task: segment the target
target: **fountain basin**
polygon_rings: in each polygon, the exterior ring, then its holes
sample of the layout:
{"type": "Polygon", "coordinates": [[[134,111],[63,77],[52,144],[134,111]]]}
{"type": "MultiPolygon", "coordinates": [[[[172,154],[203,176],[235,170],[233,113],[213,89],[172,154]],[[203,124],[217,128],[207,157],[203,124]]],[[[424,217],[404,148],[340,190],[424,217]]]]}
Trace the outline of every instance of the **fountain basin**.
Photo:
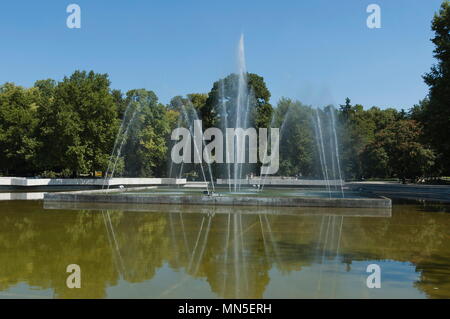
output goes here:
{"type": "Polygon", "coordinates": [[[332,216],[355,217],[384,217],[388,218],[392,217],[392,208],[345,208],[313,207],[282,207],[242,206],[236,211],[236,207],[230,206],[187,205],[165,204],[108,203],[100,202],[74,202],[46,201],[44,204],[44,209],[55,210],[74,210],[78,211],[82,210],[97,211],[117,211],[155,213],[159,213],[164,212],[172,214],[178,213],[185,214],[218,214],[216,215],[238,213],[244,215],[265,215],[288,216],[332,216]]]}
{"type": "Polygon", "coordinates": [[[202,191],[175,189],[138,189],[134,188],[124,190],[120,189],[67,192],[55,193],[48,193],[44,195],[44,201],[75,202],[108,203],[147,204],[196,205],[225,206],[245,206],[268,207],[320,207],[355,208],[391,208],[391,200],[387,198],[379,196],[374,196],[370,194],[350,194],[349,197],[343,198],[334,196],[330,198],[326,192],[311,192],[307,190],[294,189],[289,192],[283,191],[274,191],[270,189],[259,192],[248,190],[237,194],[231,193],[222,193],[218,192],[215,196],[204,195],[202,191]]]}

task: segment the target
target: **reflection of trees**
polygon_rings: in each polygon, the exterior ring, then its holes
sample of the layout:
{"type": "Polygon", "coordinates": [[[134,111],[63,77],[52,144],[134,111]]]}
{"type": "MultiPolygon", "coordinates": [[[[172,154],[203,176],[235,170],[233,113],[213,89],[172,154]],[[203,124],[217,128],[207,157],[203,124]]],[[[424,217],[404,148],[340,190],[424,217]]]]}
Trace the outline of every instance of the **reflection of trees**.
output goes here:
{"type": "Polygon", "coordinates": [[[169,213],[147,212],[42,210],[38,202],[2,202],[0,208],[0,291],[22,282],[41,289],[53,288],[56,297],[69,298],[73,297],[96,298],[107,297],[106,289],[117,284],[120,279],[135,283],[152,279],[158,269],[166,263],[174,270],[183,270],[188,277],[205,278],[216,295],[220,297],[261,298],[270,281],[269,272],[274,267],[284,274],[301,269],[314,263],[322,264],[336,257],[349,264],[354,260],[389,260],[413,262],[421,278],[414,284],[430,297],[449,296],[450,287],[448,231],[450,222],[448,215],[441,213],[417,212],[414,206],[399,206],[394,208],[393,218],[372,218],[328,216],[265,215],[256,210],[251,214],[236,212],[236,208],[230,208],[228,212],[215,213],[213,208],[207,213],[181,213],[184,209],[169,213]],[[64,270],[71,263],[80,264],[82,271],[82,289],[68,289],[65,283],[68,275],[64,270]]]}
{"type": "Polygon", "coordinates": [[[96,214],[73,214],[72,212],[56,211],[49,213],[41,213],[36,203],[2,204],[2,222],[0,226],[0,278],[1,284],[0,289],[4,290],[11,286],[24,281],[30,285],[45,289],[54,288],[56,297],[75,297],[76,290],[70,290],[66,288],[65,283],[68,274],[65,272],[67,265],[75,263],[81,265],[83,272],[83,287],[76,293],[88,297],[104,297],[104,282],[115,283],[115,270],[110,263],[111,258],[108,250],[94,249],[104,245],[106,239],[103,232],[98,231],[102,221],[98,219],[96,214]],[[97,286],[96,282],[102,282],[101,286],[97,286]],[[102,269],[101,273],[97,269],[102,269]]]}
{"type": "Polygon", "coordinates": [[[260,238],[260,230],[255,223],[259,223],[257,215],[227,214],[179,214],[169,214],[173,235],[172,239],[175,244],[171,245],[175,251],[171,265],[178,267],[183,265],[189,275],[199,277],[206,277],[212,289],[219,297],[233,297],[256,298],[261,297],[269,280],[267,272],[271,268],[265,261],[265,255],[260,238]]]}
{"type": "Polygon", "coordinates": [[[417,212],[416,206],[401,205],[393,207],[393,217],[388,219],[382,218],[371,218],[367,219],[355,218],[346,218],[343,228],[343,232],[341,248],[343,254],[351,260],[393,260],[403,262],[410,262],[416,266],[416,271],[420,272],[420,279],[415,283],[416,287],[423,291],[430,297],[449,296],[450,292],[450,256],[449,233],[450,221],[448,213],[417,212]]]}
{"type": "Polygon", "coordinates": [[[163,265],[163,260],[170,256],[170,249],[168,249],[168,239],[165,235],[165,227],[167,222],[164,215],[157,213],[150,214],[129,212],[122,213],[118,212],[105,212],[106,216],[111,216],[112,220],[112,226],[109,233],[113,232],[117,239],[116,243],[112,237],[110,243],[111,250],[114,251],[116,262],[122,271],[122,276],[125,280],[135,283],[150,279],[155,275],[157,269],[163,265]]]}
{"type": "Polygon", "coordinates": [[[209,282],[213,291],[221,297],[232,298],[261,298],[269,279],[268,272],[272,266],[266,261],[266,257],[261,238],[258,215],[243,215],[239,213],[229,213],[218,217],[215,229],[217,235],[212,245],[208,247],[208,253],[202,270],[209,282]]]}
{"type": "Polygon", "coordinates": [[[0,291],[21,282],[44,289],[53,287],[56,297],[69,298],[73,297],[94,298],[106,297],[105,288],[116,284],[121,274],[126,281],[139,282],[153,277],[156,269],[162,265],[162,254],[167,254],[168,250],[164,247],[168,239],[163,235],[165,219],[161,214],[143,214],[116,212],[108,212],[114,229],[119,249],[111,245],[101,212],[73,211],[42,211],[36,203],[21,203],[18,210],[18,204],[2,204],[0,231],[0,291]],[[65,271],[68,264],[77,264],[81,266],[82,274],[82,289],[67,289],[66,280],[68,275],[65,271]],[[123,271],[116,263],[119,250],[123,263],[123,271]]]}

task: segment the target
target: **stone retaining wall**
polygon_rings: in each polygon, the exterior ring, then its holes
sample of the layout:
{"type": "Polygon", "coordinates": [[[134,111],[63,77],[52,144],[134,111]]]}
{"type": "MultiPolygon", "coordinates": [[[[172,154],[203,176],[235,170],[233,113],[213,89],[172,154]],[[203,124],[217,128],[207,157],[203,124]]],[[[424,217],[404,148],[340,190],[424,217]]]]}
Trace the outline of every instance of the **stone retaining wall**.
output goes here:
{"type": "Polygon", "coordinates": [[[149,195],[142,195],[112,194],[104,193],[100,194],[93,191],[80,191],[76,192],[52,193],[46,193],[44,197],[44,201],[79,202],[94,202],[115,203],[158,204],[197,205],[213,205],[236,206],[261,206],[284,207],[336,207],[359,208],[391,208],[391,200],[383,197],[375,198],[339,198],[335,199],[323,198],[297,197],[266,197],[238,196],[176,195],[161,195],[157,194],[149,195]]]}

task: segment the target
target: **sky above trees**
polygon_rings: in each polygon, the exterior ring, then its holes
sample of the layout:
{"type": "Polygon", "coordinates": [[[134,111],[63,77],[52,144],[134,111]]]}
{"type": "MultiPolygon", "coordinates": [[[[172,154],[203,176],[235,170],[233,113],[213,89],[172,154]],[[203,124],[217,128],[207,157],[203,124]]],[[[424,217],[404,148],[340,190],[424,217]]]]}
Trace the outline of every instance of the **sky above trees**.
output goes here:
{"type": "Polygon", "coordinates": [[[168,103],[174,95],[196,92],[208,92],[216,79],[224,77],[235,70],[236,45],[241,33],[245,34],[247,63],[248,71],[264,76],[275,104],[283,95],[312,105],[341,104],[348,95],[356,103],[371,106],[402,108],[407,109],[426,96],[428,89],[421,77],[434,64],[431,24],[432,17],[439,8],[442,0],[412,1],[405,0],[349,1],[228,1],[224,2],[198,1],[134,1],[120,2],[76,0],[82,11],[82,28],[77,30],[66,28],[66,6],[72,2],[19,0],[3,3],[0,12],[0,35],[2,42],[0,53],[0,84],[8,81],[28,87],[37,79],[51,78],[58,80],[78,69],[109,73],[112,87],[126,91],[140,86],[153,90],[163,103],[168,103]],[[376,2],[381,8],[382,29],[368,29],[366,6],[376,2]]]}

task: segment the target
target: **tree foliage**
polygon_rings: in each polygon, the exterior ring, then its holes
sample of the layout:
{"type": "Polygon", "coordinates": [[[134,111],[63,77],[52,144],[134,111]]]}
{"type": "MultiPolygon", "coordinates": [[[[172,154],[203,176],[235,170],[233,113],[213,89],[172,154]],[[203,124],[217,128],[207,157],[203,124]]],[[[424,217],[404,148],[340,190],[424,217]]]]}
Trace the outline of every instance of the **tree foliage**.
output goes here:
{"type": "MultiPolygon", "coordinates": [[[[7,82],[0,87],[0,163],[3,174],[24,175],[42,174],[52,176],[77,176],[99,170],[105,171],[111,161],[111,153],[115,145],[120,146],[113,159],[117,164],[114,174],[128,176],[164,176],[169,172],[170,146],[174,144],[170,139],[171,131],[179,125],[184,125],[180,114],[190,112],[203,121],[203,129],[221,124],[222,116],[218,103],[235,103],[237,98],[237,74],[232,74],[214,83],[210,93],[192,93],[185,96],[175,96],[167,106],[161,104],[153,91],[142,89],[133,89],[124,94],[119,90],[112,90],[107,74],[82,71],[77,71],[59,82],[49,79],[36,81],[32,88],[24,88],[7,82]]],[[[343,178],[350,180],[364,177],[381,178],[391,177],[406,178],[438,174],[439,166],[444,168],[446,147],[437,143],[448,128],[445,124],[448,109],[445,104],[448,85],[448,69],[445,32],[448,5],[443,5],[440,14],[434,18],[433,27],[437,34],[434,42],[438,47],[435,52],[440,61],[425,78],[430,87],[430,95],[408,111],[373,107],[366,109],[360,104],[353,105],[348,97],[336,112],[336,130],[343,178]]],[[[324,128],[330,132],[330,120],[326,118],[333,112],[330,106],[319,110],[287,98],[282,98],[274,109],[269,102],[271,94],[261,76],[249,72],[246,77],[252,104],[249,126],[256,127],[280,127],[280,175],[322,178],[323,173],[313,124],[315,116],[323,117],[324,128]]],[[[201,175],[193,163],[184,166],[185,177],[189,174],[201,175]]],[[[333,152],[333,141],[329,139],[325,147],[333,152]]],[[[238,114],[227,113],[230,118],[237,118],[238,114]]],[[[236,108],[226,107],[229,113],[236,108]]],[[[218,171],[217,167],[213,164],[213,171],[218,171]]]]}
{"type": "Polygon", "coordinates": [[[296,176],[294,175],[310,176],[317,175],[316,168],[314,161],[316,154],[314,139],[314,134],[311,125],[312,109],[298,101],[293,101],[286,98],[282,98],[275,109],[274,120],[273,127],[280,127],[280,169],[279,174],[287,176],[296,176]]]}
{"type": "Polygon", "coordinates": [[[93,72],[75,71],[70,77],[66,77],[54,87],[53,98],[50,103],[42,105],[38,110],[40,135],[42,143],[42,148],[39,153],[39,162],[42,170],[59,171],[66,168],[71,170],[74,174],[81,173],[89,173],[107,166],[110,151],[112,148],[119,123],[116,106],[110,93],[108,76],[104,74],[97,74],[93,72]]]}
{"type": "Polygon", "coordinates": [[[170,135],[173,120],[167,112],[165,107],[158,102],[158,98],[154,92],[142,89],[132,90],[127,92],[127,103],[133,109],[137,109],[136,118],[131,124],[132,125],[128,140],[124,148],[125,176],[153,176],[164,170],[166,161],[167,147],[167,136],[170,135]]]}
{"type": "Polygon", "coordinates": [[[420,119],[424,125],[426,135],[433,146],[440,154],[440,165],[447,173],[450,172],[450,142],[447,137],[450,136],[450,108],[449,104],[450,98],[450,1],[444,1],[438,13],[435,14],[432,23],[432,29],[435,35],[431,42],[435,45],[434,56],[437,60],[437,64],[432,66],[431,71],[424,76],[425,83],[429,86],[429,100],[422,104],[421,117],[420,119]]]}
{"type": "Polygon", "coordinates": [[[128,138],[118,159],[117,173],[133,176],[154,176],[165,170],[170,132],[176,125],[178,111],[167,108],[159,102],[154,92],[143,89],[131,90],[125,95],[118,90],[111,90],[108,75],[76,70],[72,75],[59,82],[49,79],[36,81],[32,88],[26,89],[7,82],[0,87],[0,169],[3,174],[20,176],[37,174],[49,177],[91,175],[96,169],[105,172],[111,159],[111,153],[119,131],[120,124],[133,109],[140,108],[131,126],[128,138]]]}
{"type": "MultiPolygon", "coordinates": [[[[231,74],[226,77],[218,81],[214,82],[213,86],[208,95],[208,97],[203,108],[201,109],[200,114],[205,128],[217,126],[219,121],[220,112],[218,109],[220,103],[220,99],[224,99],[226,104],[228,105],[235,102],[238,98],[238,87],[239,83],[238,78],[238,74],[231,74]]],[[[250,123],[250,126],[257,128],[264,127],[270,127],[273,109],[269,101],[271,95],[265,83],[264,78],[256,74],[251,73],[247,73],[245,78],[247,81],[247,87],[249,91],[244,93],[250,96],[251,99],[250,104],[255,106],[252,112],[254,113],[249,117],[254,119],[254,123],[250,123]]],[[[236,118],[236,114],[231,112],[232,110],[237,111],[236,108],[226,106],[228,112],[227,116],[232,119],[236,118]]]]}
{"type": "Polygon", "coordinates": [[[424,176],[430,173],[431,168],[434,166],[435,156],[434,152],[421,143],[422,129],[419,123],[413,120],[399,120],[392,123],[385,128],[378,132],[372,142],[367,145],[362,155],[365,171],[369,177],[375,176],[378,177],[384,177],[395,176],[401,178],[412,178],[424,176]]]}
{"type": "Polygon", "coordinates": [[[35,132],[37,121],[36,116],[39,100],[39,94],[35,88],[28,89],[9,83],[7,83],[0,87],[0,165],[2,169],[11,174],[21,175],[33,173],[38,143],[35,132]]]}

